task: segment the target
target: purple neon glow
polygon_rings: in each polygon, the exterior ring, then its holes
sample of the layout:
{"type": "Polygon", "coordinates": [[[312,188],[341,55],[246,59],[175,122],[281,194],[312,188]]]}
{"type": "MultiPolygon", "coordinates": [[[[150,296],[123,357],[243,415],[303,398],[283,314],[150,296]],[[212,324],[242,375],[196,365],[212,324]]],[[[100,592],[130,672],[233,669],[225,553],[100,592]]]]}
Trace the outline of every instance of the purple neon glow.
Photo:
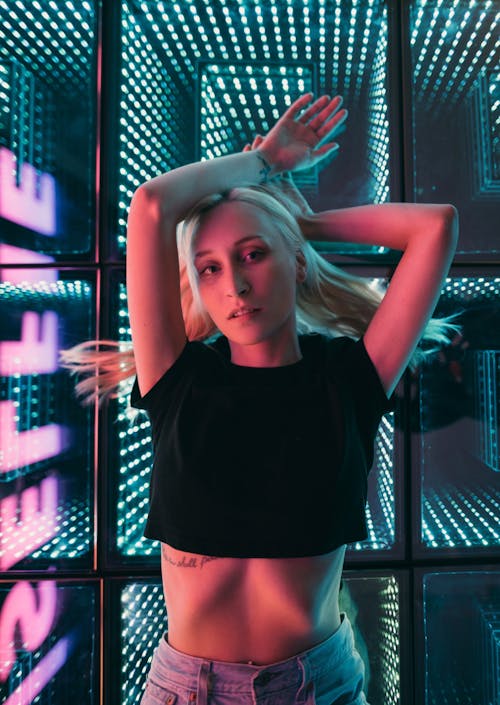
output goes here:
{"type": "Polygon", "coordinates": [[[42,480],[39,485],[27,488],[20,495],[14,494],[0,500],[0,570],[6,571],[58,534],[57,512],[58,504],[58,481],[56,477],[50,476],[42,480]]]}
{"type": "Polygon", "coordinates": [[[41,316],[37,313],[32,311],[25,311],[22,316],[21,333],[21,341],[6,341],[0,342],[0,374],[6,376],[17,374],[37,374],[52,373],[57,370],[58,330],[58,315],[52,311],[45,311],[41,316]]]}
{"type": "Polygon", "coordinates": [[[73,640],[69,637],[62,637],[44,657],[9,697],[4,701],[3,705],[29,705],[66,662],[73,648],[73,640]]]}
{"type": "Polygon", "coordinates": [[[28,163],[24,163],[21,168],[20,187],[16,185],[15,173],[16,169],[16,162],[14,154],[4,147],[0,147],[0,216],[24,227],[30,228],[38,233],[49,236],[56,236],[56,190],[54,176],[44,173],[39,176],[39,189],[37,195],[37,170],[28,163]]]}
{"type": "Polygon", "coordinates": [[[58,455],[69,446],[69,441],[67,429],[59,424],[50,424],[18,433],[16,422],[16,412],[14,402],[8,400],[0,402],[0,435],[1,439],[0,454],[0,473],[8,472],[58,455]]]}
{"type": "Polygon", "coordinates": [[[50,632],[56,616],[57,600],[57,587],[55,581],[39,581],[36,588],[28,582],[19,582],[12,588],[4,602],[0,616],[0,681],[6,681],[17,659],[15,647],[15,634],[19,631],[23,650],[32,652],[40,647],[50,632]]]}
{"type": "MultiPolygon", "coordinates": [[[[37,283],[41,280],[50,283],[56,282],[58,278],[58,269],[24,269],[16,268],[7,270],[0,270],[0,281],[7,281],[14,285],[18,285],[22,283],[37,283]]],[[[3,243],[0,243],[0,264],[16,264],[47,263],[55,261],[53,257],[3,243]]]]}

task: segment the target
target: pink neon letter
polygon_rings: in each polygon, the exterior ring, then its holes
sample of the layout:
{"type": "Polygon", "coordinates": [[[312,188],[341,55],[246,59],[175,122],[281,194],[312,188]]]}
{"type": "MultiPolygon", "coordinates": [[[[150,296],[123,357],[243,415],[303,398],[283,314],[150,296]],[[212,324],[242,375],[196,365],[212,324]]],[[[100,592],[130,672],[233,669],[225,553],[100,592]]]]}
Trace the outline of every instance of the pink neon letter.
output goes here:
{"type": "Polygon", "coordinates": [[[64,427],[58,424],[51,424],[19,433],[16,428],[15,413],[15,407],[13,401],[0,401],[0,435],[1,439],[0,454],[0,473],[5,472],[32,464],[41,460],[58,455],[68,446],[69,442],[64,427]]]}
{"type": "Polygon", "coordinates": [[[57,517],[58,483],[56,477],[50,476],[43,479],[39,486],[32,486],[23,491],[21,495],[12,494],[0,501],[0,570],[5,571],[51,539],[58,532],[57,517]],[[20,516],[18,517],[18,504],[20,504],[20,516]]]}
{"type": "MultiPolygon", "coordinates": [[[[36,283],[42,280],[46,282],[55,282],[58,278],[58,269],[25,269],[17,268],[8,270],[0,270],[0,281],[6,281],[15,285],[23,283],[36,283]]],[[[45,263],[55,261],[52,257],[3,243],[0,243],[0,264],[6,264],[45,263]]]]}
{"type": "Polygon", "coordinates": [[[21,167],[21,184],[17,187],[14,174],[16,167],[16,161],[13,153],[4,147],[0,147],[0,215],[11,221],[45,235],[53,237],[56,233],[56,194],[54,177],[45,173],[41,174],[39,196],[36,195],[36,171],[34,167],[26,163],[21,167]]]}
{"type": "Polygon", "coordinates": [[[36,595],[34,587],[26,582],[18,582],[12,589],[4,602],[0,616],[0,681],[5,682],[16,660],[16,656],[14,640],[17,623],[19,625],[23,642],[21,647],[28,651],[33,651],[41,645],[50,632],[56,612],[57,590],[56,581],[39,581],[38,586],[38,595],[36,595]]]}
{"type": "Polygon", "coordinates": [[[41,317],[34,311],[25,311],[22,316],[21,341],[6,341],[0,342],[0,374],[7,376],[17,374],[53,373],[57,368],[58,328],[58,315],[52,311],[45,311],[41,317]]]}

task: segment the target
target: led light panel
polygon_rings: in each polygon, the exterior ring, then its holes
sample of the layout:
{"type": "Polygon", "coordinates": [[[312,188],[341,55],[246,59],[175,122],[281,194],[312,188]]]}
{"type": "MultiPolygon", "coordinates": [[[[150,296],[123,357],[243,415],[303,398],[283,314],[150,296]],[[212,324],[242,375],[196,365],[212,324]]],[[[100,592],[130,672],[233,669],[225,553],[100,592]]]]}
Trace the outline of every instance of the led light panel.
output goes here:
{"type": "Polygon", "coordinates": [[[500,117],[498,96],[500,53],[498,34],[498,3],[491,0],[472,0],[468,3],[457,0],[440,0],[436,2],[411,0],[409,39],[411,54],[411,72],[409,89],[412,93],[414,173],[413,194],[415,202],[452,203],[459,208],[461,228],[458,252],[486,255],[500,252],[500,241],[498,237],[498,212],[500,196],[500,164],[499,137],[500,117]]]}
{"type": "Polygon", "coordinates": [[[99,704],[97,597],[96,583],[79,583],[49,580],[35,582],[21,581],[14,583],[0,583],[0,654],[0,699],[5,705],[27,703],[63,703],[76,702],[80,705],[95,705],[99,704]]]}
{"type": "MultiPolygon", "coordinates": [[[[122,392],[119,397],[110,407],[111,422],[109,430],[111,453],[110,463],[117,478],[115,489],[115,505],[113,514],[115,518],[115,547],[119,554],[125,557],[151,557],[157,564],[160,550],[160,543],[144,538],[143,533],[148,511],[149,481],[153,458],[150,423],[145,413],[141,413],[131,416],[129,406],[130,393],[132,384],[132,380],[122,384],[122,392]]],[[[118,302],[111,313],[114,339],[119,340],[126,344],[131,341],[131,337],[126,298],[126,289],[123,283],[113,283],[113,289],[116,293],[112,299],[118,302]]]]}
{"type": "Polygon", "coordinates": [[[317,169],[297,173],[298,184],[308,196],[314,193],[322,209],[368,201],[384,202],[389,199],[390,162],[387,81],[387,4],[385,0],[315,0],[297,3],[293,0],[271,0],[265,3],[225,0],[215,3],[210,0],[167,2],[122,1],[122,52],[120,102],[119,252],[125,253],[127,210],[136,187],[151,178],[188,162],[242,150],[245,144],[270,129],[290,102],[306,91],[342,95],[350,114],[345,154],[335,157],[335,166],[330,170],[324,161],[323,189],[319,188],[317,169]]]}
{"type": "Polygon", "coordinates": [[[1,241],[20,247],[59,255],[87,254],[90,250],[94,230],[95,146],[96,11],[94,2],[57,2],[6,2],[0,2],[0,207],[1,241]]]}
{"type": "Polygon", "coordinates": [[[168,627],[162,583],[140,582],[127,584],[122,590],[121,597],[121,705],[134,705],[139,702],[144,689],[154,650],[168,627]]]}
{"type": "Polygon", "coordinates": [[[478,570],[469,572],[429,573],[423,576],[424,641],[425,657],[425,702],[435,705],[494,703],[500,694],[500,664],[498,659],[500,639],[499,625],[500,605],[500,573],[496,571],[484,571],[478,570]]]}
{"type": "Polygon", "coordinates": [[[84,565],[90,567],[93,529],[93,444],[91,414],[79,405],[74,394],[74,381],[59,367],[58,350],[92,337],[95,302],[93,288],[88,281],[58,278],[57,270],[11,269],[2,271],[0,278],[0,317],[2,321],[0,348],[0,468],[1,508],[0,570],[84,565]]]}
{"type": "Polygon", "coordinates": [[[392,412],[383,416],[378,431],[375,441],[375,462],[368,479],[368,500],[366,510],[368,537],[365,541],[348,544],[348,550],[358,551],[363,550],[386,550],[394,547],[395,539],[395,498],[394,475],[394,418],[395,414],[392,412]]]}
{"type": "Polygon", "coordinates": [[[459,323],[464,329],[429,365],[424,365],[420,372],[418,411],[421,432],[418,473],[421,473],[422,543],[426,548],[460,550],[477,547],[494,549],[500,542],[498,519],[500,515],[500,480],[498,446],[499,424],[499,402],[500,312],[499,301],[500,277],[464,277],[447,280],[435,316],[461,311],[459,323]]]}
{"type": "Polygon", "coordinates": [[[348,571],[343,573],[343,586],[340,593],[339,606],[341,612],[346,612],[353,627],[355,646],[365,663],[365,675],[364,692],[368,702],[390,705],[402,702],[400,677],[401,663],[400,653],[401,627],[400,603],[401,597],[401,587],[396,576],[380,577],[350,577],[353,572],[348,571]]]}
{"type": "MultiPolygon", "coordinates": [[[[241,149],[246,143],[252,143],[255,135],[267,133],[283,113],[300,94],[314,91],[315,78],[314,66],[310,64],[282,65],[231,62],[225,64],[210,62],[199,64],[199,97],[200,113],[198,117],[199,131],[199,158],[210,159],[241,149]]],[[[295,173],[294,178],[296,185],[308,195],[315,194],[318,185],[319,171],[317,167],[295,173]]]]}

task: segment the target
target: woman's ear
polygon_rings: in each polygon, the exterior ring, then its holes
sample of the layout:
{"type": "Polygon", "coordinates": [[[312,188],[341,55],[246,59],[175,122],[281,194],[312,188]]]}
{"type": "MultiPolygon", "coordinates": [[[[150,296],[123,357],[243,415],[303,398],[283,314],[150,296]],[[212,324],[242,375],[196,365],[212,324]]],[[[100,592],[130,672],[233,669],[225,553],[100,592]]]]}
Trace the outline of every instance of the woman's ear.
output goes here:
{"type": "Polygon", "coordinates": [[[302,251],[299,250],[296,254],[296,270],[297,282],[301,284],[305,281],[307,274],[307,266],[306,259],[302,251]]]}

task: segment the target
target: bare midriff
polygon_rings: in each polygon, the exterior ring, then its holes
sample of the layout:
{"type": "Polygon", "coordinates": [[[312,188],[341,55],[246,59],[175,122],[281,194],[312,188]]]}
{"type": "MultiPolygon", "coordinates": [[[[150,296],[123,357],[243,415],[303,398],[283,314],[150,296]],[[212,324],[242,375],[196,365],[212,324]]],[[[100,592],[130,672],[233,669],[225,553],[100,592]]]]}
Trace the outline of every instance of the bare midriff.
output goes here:
{"type": "Polygon", "coordinates": [[[229,558],[208,556],[181,551],[162,543],[162,574],[168,621],[168,642],[174,649],[192,656],[227,662],[263,665],[279,662],[315,646],[329,638],[340,627],[338,597],[345,552],[345,546],[320,556],[300,558],[229,558]]]}

